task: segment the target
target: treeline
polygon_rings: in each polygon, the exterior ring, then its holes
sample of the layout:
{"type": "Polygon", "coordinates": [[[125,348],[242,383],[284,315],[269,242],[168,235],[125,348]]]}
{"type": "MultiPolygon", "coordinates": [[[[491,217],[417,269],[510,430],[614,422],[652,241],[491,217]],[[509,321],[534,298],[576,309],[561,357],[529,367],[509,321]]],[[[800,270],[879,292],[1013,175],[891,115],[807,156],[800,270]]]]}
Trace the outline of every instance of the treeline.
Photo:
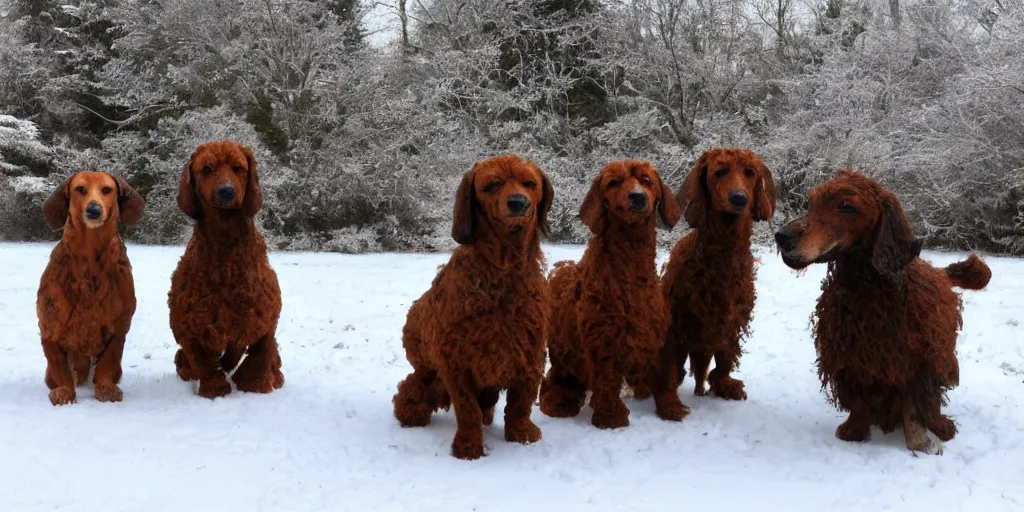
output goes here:
{"type": "Polygon", "coordinates": [[[775,174],[781,201],[779,221],[804,205],[803,193],[844,165],[875,175],[901,195],[917,230],[931,247],[968,248],[1024,255],[1024,219],[1019,174],[1024,168],[1024,10],[1021,0],[927,0],[906,5],[897,0],[812,0],[809,8],[792,0],[445,0],[395,4],[401,36],[385,47],[367,44],[364,7],[355,0],[19,0],[0,4],[0,239],[51,240],[37,207],[52,187],[76,169],[101,168],[125,175],[149,202],[145,221],[126,232],[127,239],[144,243],[181,243],[189,225],[174,205],[179,172],[198,142],[229,137],[254,147],[267,200],[259,221],[274,249],[335,251],[432,250],[448,247],[452,195],[463,172],[480,158],[508,150],[535,159],[552,178],[557,198],[551,213],[554,240],[581,243],[587,234],[575,214],[592,176],[606,161],[624,157],[648,157],[675,188],[701,151],[712,145],[742,145],[758,151],[775,174]]]}

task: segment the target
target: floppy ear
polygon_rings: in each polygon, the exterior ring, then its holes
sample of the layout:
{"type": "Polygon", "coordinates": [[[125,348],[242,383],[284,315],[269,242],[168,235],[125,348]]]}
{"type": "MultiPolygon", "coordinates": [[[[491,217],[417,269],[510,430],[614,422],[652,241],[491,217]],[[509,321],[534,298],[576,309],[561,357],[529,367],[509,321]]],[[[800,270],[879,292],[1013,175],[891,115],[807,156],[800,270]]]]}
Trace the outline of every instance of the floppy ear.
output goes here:
{"type": "Polygon", "coordinates": [[[180,210],[188,216],[198,221],[202,216],[202,211],[200,206],[199,199],[194,187],[194,178],[192,168],[192,163],[196,153],[194,153],[184,167],[179,182],[179,186],[177,198],[177,203],[180,210]]]}
{"type": "Polygon", "coordinates": [[[256,160],[252,151],[249,147],[242,146],[241,149],[247,159],[248,165],[248,178],[244,197],[242,207],[245,213],[249,217],[253,217],[261,210],[263,203],[263,197],[259,181],[259,177],[256,160]]]}
{"type": "Polygon", "coordinates": [[[474,181],[477,165],[475,165],[463,177],[456,194],[454,209],[452,229],[452,238],[461,245],[472,245],[475,240],[475,205],[476,201],[474,181]]]}
{"type": "Polygon", "coordinates": [[[758,183],[755,185],[753,211],[753,221],[769,221],[773,218],[776,207],[777,197],[776,190],[772,175],[769,169],[761,161],[758,183]]]}
{"type": "Polygon", "coordinates": [[[872,264],[879,273],[891,280],[896,280],[905,267],[911,263],[920,253],[923,244],[913,235],[908,221],[897,199],[892,195],[882,198],[882,212],[878,222],[875,242],[872,254],[872,264]]]}
{"type": "Polygon", "coordinates": [[[42,210],[44,218],[51,230],[58,231],[64,227],[69,213],[69,185],[72,177],[68,177],[54,190],[42,204],[42,210]]]}
{"type": "Polygon", "coordinates": [[[592,184],[582,203],[579,213],[580,218],[593,234],[600,234],[604,230],[606,223],[606,207],[605,202],[601,188],[602,173],[598,173],[592,182],[592,184]]]}
{"type": "Polygon", "coordinates": [[[118,202],[121,221],[125,224],[130,226],[136,224],[141,220],[145,206],[145,199],[137,192],[121,177],[112,175],[117,185],[118,191],[118,202]]]}
{"type": "Polygon", "coordinates": [[[553,189],[549,179],[544,172],[537,168],[537,170],[540,174],[542,179],[542,185],[543,195],[540,202],[537,207],[537,223],[539,232],[547,239],[550,235],[550,226],[548,220],[548,216],[554,197],[553,189]]]}
{"type": "Polygon", "coordinates": [[[669,188],[661,179],[660,175],[656,175],[660,189],[660,194],[658,206],[658,217],[667,230],[671,231],[678,221],[681,215],[680,207],[674,196],[669,188]]]}
{"type": "Polygon", "coordinates": [[[697,160],[685,179],[676,198],[679,206],[687,223],[691,228],[695,228],[704,223],[707,213],[709,198],[709,194],[707,190],[706,178],[708,170],[708,161],[707,152],[697,160]]]}

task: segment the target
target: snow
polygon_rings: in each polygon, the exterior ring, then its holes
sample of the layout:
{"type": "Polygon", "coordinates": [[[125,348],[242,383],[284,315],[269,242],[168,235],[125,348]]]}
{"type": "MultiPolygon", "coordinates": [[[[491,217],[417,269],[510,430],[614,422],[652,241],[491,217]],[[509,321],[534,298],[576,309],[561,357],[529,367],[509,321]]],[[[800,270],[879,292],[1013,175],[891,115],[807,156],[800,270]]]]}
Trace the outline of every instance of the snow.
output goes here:
{"type": "MultiPolygon", "coordinates": [[[[172,360],[176,347],[168,326],[166,300],[170,274],[184,248],[129,245],[139,303],[124,357],[123,403],[96,403],[89,383],[79,389],[77,405],[51,407],[43,380],[44,364],[34,309],[36,288],[52,244],[0,244],[0,502],[0,511],[71,510],[270,510],[275,511],[368,510],[549,510],[589,508],[597,510],[912,510],[1021,510],[1024,505],[1024,414],[1020,402],[1024,365],[1019,319],[1024,307],[1024,260],[988,257],[995,276],[986,291],[965,293],[965,325],[960,341],[961,386],[951,393],[949,411],[961,428],[942,456],[912,456],[905,448],[900,430],[859,445],[838,441],[832,434],[844,417],[827,404],[816,377],[808,322],[824,269],[818,265],[799,277],[782,265],[774,251],[762,249],[753,333],[737,377],[746,381],[749,400],[737,403],[693,396],[689,377],[679,391],[693,413],[681,424],[663,422],[654,415],[652,401],[630,401],[631,427],[601,432],[590,425],[589,407],[576,419],[549,419],[535,407],[533,416],[545,437],[529,447],[503,441],[501,410],[485,433],[488,457],[462,462],[447,455],[455,427],[453,412],[436,414],[429,428],[401,429],[393,418],[391,396],[409,370],[399,337],[408,305],[426,289],[447,254],[271,254],[285,297],[279,332],[286,386],[269,396],[236,392],[215,402],[200,398],[176,377],[172,360]]],[[[579,246],[546,246],[549,263],[582,255],[579,246]]],[[[943,266],[964,254],[927,253],[925,257],[943,266]]]]}

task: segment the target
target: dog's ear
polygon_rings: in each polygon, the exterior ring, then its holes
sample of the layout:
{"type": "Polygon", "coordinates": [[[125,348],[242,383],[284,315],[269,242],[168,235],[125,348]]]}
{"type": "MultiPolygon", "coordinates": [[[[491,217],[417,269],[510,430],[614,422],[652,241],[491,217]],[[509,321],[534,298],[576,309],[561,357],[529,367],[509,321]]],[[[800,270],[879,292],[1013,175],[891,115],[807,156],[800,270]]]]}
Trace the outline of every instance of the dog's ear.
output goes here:
{"type": "Polygon", "coordinates": [[[537,223],[538,229],[541,235],[547,239],[550,235],[550,227],[548,219],[549,212],[554,198],[553,188],[547,175],[541,170],[535,167],[541,177],[543,194],[540,202],[537,207],[537,223]]]}
{"type": "Polygon", "coordinates": [[[677,223],[681,215],[681,210],[677,201],[670,188],[664,183],[659,175],[655,173],[656,178],[660,187],[658,209],[658,218],[664,226],[666,230],[670,231],[677,223]]]}
{"type": "Polygon", "coordinates": [[[56,187],[42,204],[42,211],[44,218],[51,230],[58,231],[64,227],[69,213],[69,186],[73,175],[64,180],[58,187],[56,187]]]}
{"type": "Polygon", "coordinates": [[[777,197],[776,190],[772,174],[765,164],[759,161],[759,172],[758,180],[755,186],[754,195],[754,201],[752,212],[754,221],[771,221],[775,212],[777,201],[777,197]]]}
{"type": "Polygon", "coordinates": [[[677,203],[683,212],[683,216],[690,228],[696,228],[705,221],[710,200],[707,188],[708,152],[705,152],[694,164],[684,181],[676,197],[677,203]]]}
{"type": "Polygon", "coordinates": [[[474,180],[479,163],[477,163],[463,177],[456,194],[453,217],[452,232],[452,238],[461,245],[472,245],[475,240],[475,217],[476,201],[474,180]]]}
{"type": "Polygon", "coordinates": [[[607,222],[606,213],[607,208],[606,206],[602,188],[602,181],[603,173],[599,172],[592,182],[590,189],[584,198],[580,208],[579,215],[581,220],[590,230],[594,234],[599,234],[604,231],[607,222]]]}
{"type": "Polygon", "coordinates": [[[127,183],[128,182],[119,176],[112,175],[117,185],[118,193],[118,202],[120,219],[125,224],[130,226],[138,223],[142,218],[145,206],[145,199],[127,183]]]}
{"type": "Polygon", "coordinates": [[[879,273],[893,281],[897,280],[906,266],[919,256],[923,243],[913,235],[908,221],[896,197],[887,193],[882,199],[882,210],[876,228],[876,236],[872,254],[872,264],[879,273]]]}
{"type": "Polygon", "coordinates": [[[198,152],[198,149],[190,158],[183,168],[180,178],[177,199],[177,203],[180,210],[188,216],[198,221],[202,216],[202,211],[199,200],[198,194],[195,190],[194,175],[192,167],[195,157],[198,152]]]}
{"type": "Polygon", "coordinates": [[[249,217],[253,217],[261,210],[263,203],[263,196],[259,181],[259,175],[257,167],[257,163],[253,152],[250,147],[241,146],[241,150],[247,159],[248,167],[248,177],[242,207],[245,213],[249,217]]]}

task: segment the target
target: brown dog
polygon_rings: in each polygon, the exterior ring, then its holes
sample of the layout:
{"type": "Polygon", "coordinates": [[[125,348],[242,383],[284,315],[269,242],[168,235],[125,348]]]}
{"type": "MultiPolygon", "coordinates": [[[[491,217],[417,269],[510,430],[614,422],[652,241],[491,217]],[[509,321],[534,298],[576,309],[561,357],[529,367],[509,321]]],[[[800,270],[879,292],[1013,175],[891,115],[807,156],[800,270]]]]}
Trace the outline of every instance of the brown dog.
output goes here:
{"type": "Polygon", "coordinates": [[[542,271],[543,259],[539,244],[541,234],[547,235],[547,215],[554,195],[549,180],[535,164],[513,155],[503,155],[476,163],[463,178],[455,202],[452,236],[460,245],[437,274],[429,290],[411,305],[403,331],[403,344],[413,371],[399,385],[393,400],[395,418],[405,427],[429,425],[433,411],[453,405],[458,426],[452,445],[452,456],[463,459],[475,459],[484,455],[482,425],[490,425],[500,390],[507,390],[504,433],[507,441],[527,444],[541,440],[541,430],[529,419],[543,371],[545,344],[550,302],[542,271]]]}
{"type": "Polygon", "coordinates": [[[681,421],[689,412],[677,395],[674,376],[662,375],[658,358],[664,346],[669,321],[667,308],[660,290],[656,266],[656,218],[671,230],[680,216],[679,208],[671,192],[650,163],[642,159],[611,162],[594,179],[580,209],[580,217],[593,234],[579,263],[558,262],[549,277],[553,304],[549,327],[548,347],[551,366],[542,384],[540,395],[540,408],[545,414],[555,417],[576,416],[583,406],[586,391],[591,390],[592,424],[599,428],[627,427],[629,412],[619,395],[623,381],[645,386],[654,393],[658,415],[665,420],[681,421]]]}
{"type": "Polygon", "coordinates": [[[132,267],[125,247],[118,234],[118,220],[127,225],[134,225],[142,218],[145,200],[121,178],[103,172],[84,171],[67,178],[42,204],[43,215],[50,228],[64,231],[61,239],[51,252],[50,260],[42,275],[37,297],[37,313],[43,349],[47,362],[45,382],[50,390],[49,399],[54,406],[76,402],[76,387],[86,381],[94,363],[94,393],[97,400],[105,402],[120,402],[124,395],[118,384],[122,376],[121,360],[126,339],[136,307],[132,267]]]}
{"type": "Polygon", "coordinates": [[[836,438],[848,441],[867,441],[872,424],[887,432],[902,424],[909,450],[941,455],[944,441],[952,439],[957,431],[953,421],[941,413],[946,391],[958,385],[958,364],[955,351],[957,334],[962,325],[960,296],[952,290],[953,286],[976,290],[985,287],[992,276],[989,267],[974,254],[964,261],[939,270],[919,258],[922,243],[914,237],[898,199],[874,180],[854,171],[842,169],[836,178],[811,190],[807,215],[788,224],[776,233],[775,239],[786,265],[800,270],[814,263],[827,263],[828,270],[815,311],[814,331],[819,377],[833,404],[850,413],[848,420],[836,429],[836,438]]]}
{"type": "Polygon", "coordinates": [[[667,372],[676,374],[680,384],[685,374],[684,363],[689,356],[697,396],[705,395],[705,378],[709,382],[712,393],[722,398],[736,400],[747,398],[743,382],[729,375],[740,364],[741,340],[747,333],[756,297],[754,285],[755,275],[750,240],[754,222],[771,220],[776,204],[775,185],[770,171],[754,153],[745,149],[714,148],[705,151],[689,172],[677,196],[685,219],[693,231],[677,243],[671,252],[662,280],[662,288],[672,313],[667,345],[676,356],[667,361],[674,366],[667,372]],[[715,361],[715,369],[707,374],[712,356],[715,361]]]}
{"type": "Polygon", "coordinates": [[[180,210],[196,221],[192,236],[174,273],[168,299],[171,329],[180,348],[174,358],[179,377],[185,381],[199,380],[198,395],[212,399],[232,392],[226,375],[235,369],[232,379],[240,391],[266,393],[283,386],[284,381],[275,333],[282,306],[277,276],[269,264],[265,243],[253,220],[263,204],[255,157],[250,149],[230,141],[219,141],[199,145],[182,171],[177,199],[180,210]]]}

